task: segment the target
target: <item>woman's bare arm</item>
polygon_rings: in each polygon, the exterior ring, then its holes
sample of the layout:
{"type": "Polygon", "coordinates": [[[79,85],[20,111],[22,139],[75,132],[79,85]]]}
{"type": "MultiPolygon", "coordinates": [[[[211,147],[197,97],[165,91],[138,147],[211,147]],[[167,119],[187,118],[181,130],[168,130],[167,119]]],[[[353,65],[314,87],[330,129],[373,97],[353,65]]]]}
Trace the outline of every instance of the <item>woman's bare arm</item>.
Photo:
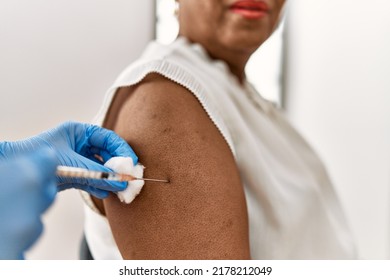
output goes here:
{"type": "Polygon", "coordinates": [[[144,176],[152,178],[169,178],[170,184],[146,183],[140,195],[129,205],[123,204],[113,195],[104,201],[104,210],[109,221],[115,239],[122,255],[126,259],[250,259],[247,213],[244,192],[232,154],[226,142],[194,96],[185,88],[156,74],[147,76],[138,86],[120,89],[105,122],[106,127],[113,129],[121,136],[129,142],[139,156],[140,162],[146,166],[144,176]]]}

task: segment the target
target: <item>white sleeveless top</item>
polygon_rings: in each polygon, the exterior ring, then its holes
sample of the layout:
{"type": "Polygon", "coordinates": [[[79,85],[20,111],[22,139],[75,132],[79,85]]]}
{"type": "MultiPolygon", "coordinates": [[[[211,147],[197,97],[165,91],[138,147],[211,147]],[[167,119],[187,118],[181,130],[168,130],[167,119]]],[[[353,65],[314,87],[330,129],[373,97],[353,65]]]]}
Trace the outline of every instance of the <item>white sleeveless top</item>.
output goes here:
{"type": "MultiPolygon", "coordinates": [[[[237,164],[245,191],[249,220],[250,249],[252,258],[257,259],[349,259],[356,258],[352,237],[348,229],[345,217],[325,169],[319,158],[309,146],[284,118],[279,110],[261,97],[248,82],[241,86],[236,77],[232,75],[224,62],[211,60],[203,48],[197,44],[190,44],[185,38],[180,38],[168,46],[152,42],[139,60],[132,64],[122,73],[108,92],[103,106],[98,116],[98,123],[102,123],[115,93],[118,88],[138,84],[148,73],[158,73],[188,89],[196,97],[231,149],[237,164]]],[[[110,230],[107,219],[86,207],[86,217],[85,232],[94,259],[113,259],[121,257],[110,230]]]]}

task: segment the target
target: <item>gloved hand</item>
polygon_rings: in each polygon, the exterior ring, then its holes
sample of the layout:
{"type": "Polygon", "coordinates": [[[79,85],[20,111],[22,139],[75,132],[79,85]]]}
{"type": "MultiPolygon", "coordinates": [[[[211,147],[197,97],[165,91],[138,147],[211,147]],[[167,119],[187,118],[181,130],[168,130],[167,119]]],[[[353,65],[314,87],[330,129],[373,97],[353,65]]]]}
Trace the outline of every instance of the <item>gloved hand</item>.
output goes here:
{"type": "MultiPolygon", "coordinates": [[[[139,160],[129,145],[114,132],[94,125],[71,122],[66,122],[60,126],[31,138],[25,140],[13,142],[0,142],[0,162],[5,159],[24,154],[30,153],[39,148],[48,147],[52,148],[55,152],[58,160],[57,164],[61,165],[84,168],[91,170],[111,172],[111,170],[101,165],[112,157],[116,156],[131,157],[135,165],[139,160]],[[99,161],[94,155],[100,156],[103,162],[99,161]]],[[[109,190],[114,192],[124,190],[127,186],[127,182],[120,182],[86,179],[61,178],[57,176],[58,188],[59,191],[64,189],[73,188],[81,189],[99,198],[107,198],[109,190]]]]}
{"type": "Polygon", "coordinates": [[[46,148],[46,149],[37,151],[28,155],[4,162],[0,163],[0,259],[23,259],[23,252],[26,250],[37,240],[43,229],[41,218],[41,214],[51,205],[57,192],[55,176],[57,163],[57,159],[53,150],[46,148]]]}

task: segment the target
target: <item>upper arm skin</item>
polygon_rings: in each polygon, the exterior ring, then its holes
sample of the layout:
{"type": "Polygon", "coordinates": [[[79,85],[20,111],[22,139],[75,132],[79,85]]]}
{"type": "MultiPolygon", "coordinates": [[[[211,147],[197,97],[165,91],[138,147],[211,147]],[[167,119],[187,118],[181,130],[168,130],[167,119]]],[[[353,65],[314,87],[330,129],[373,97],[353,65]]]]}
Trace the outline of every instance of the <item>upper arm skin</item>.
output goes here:
{"type": "Polygon", "coordinates": [[[225,140],[205,112],[196,98],[185,88],[156,74],[148,75],[138,86],[120,89],[104,125],[114,130],[127,141],[135,150],[141,163],[146,166],[144,178],[169,178],[170,184],[146,182],[139,196],[129,205],[120,203],[117,197],[112,195],[104,201],[104,209],[123,259],[250,259],[247,210],[243,188],[233,156],[225,140]]]}

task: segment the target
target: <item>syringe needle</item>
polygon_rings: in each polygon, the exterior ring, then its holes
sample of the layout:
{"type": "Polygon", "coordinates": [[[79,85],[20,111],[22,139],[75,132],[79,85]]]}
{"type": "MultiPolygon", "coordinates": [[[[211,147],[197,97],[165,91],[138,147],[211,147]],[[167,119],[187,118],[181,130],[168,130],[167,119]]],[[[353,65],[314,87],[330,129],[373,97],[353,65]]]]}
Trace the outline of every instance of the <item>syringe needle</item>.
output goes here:
{"type": "Polygon", "coordinates": [[[138,178],[130,175],[120,174],[121,178],[121,180],[126,181],[140,180],[149,181],[158,182],[169,183],[169,180],[154,179],[148,178],[138,178]]]}
{"type": "Polygon", "coordinates": [[[154,179],[144,178],[136,178],[133,180],[140,180],[149,181],[158,182],[169,183],[169,180],[154,179]]]}

